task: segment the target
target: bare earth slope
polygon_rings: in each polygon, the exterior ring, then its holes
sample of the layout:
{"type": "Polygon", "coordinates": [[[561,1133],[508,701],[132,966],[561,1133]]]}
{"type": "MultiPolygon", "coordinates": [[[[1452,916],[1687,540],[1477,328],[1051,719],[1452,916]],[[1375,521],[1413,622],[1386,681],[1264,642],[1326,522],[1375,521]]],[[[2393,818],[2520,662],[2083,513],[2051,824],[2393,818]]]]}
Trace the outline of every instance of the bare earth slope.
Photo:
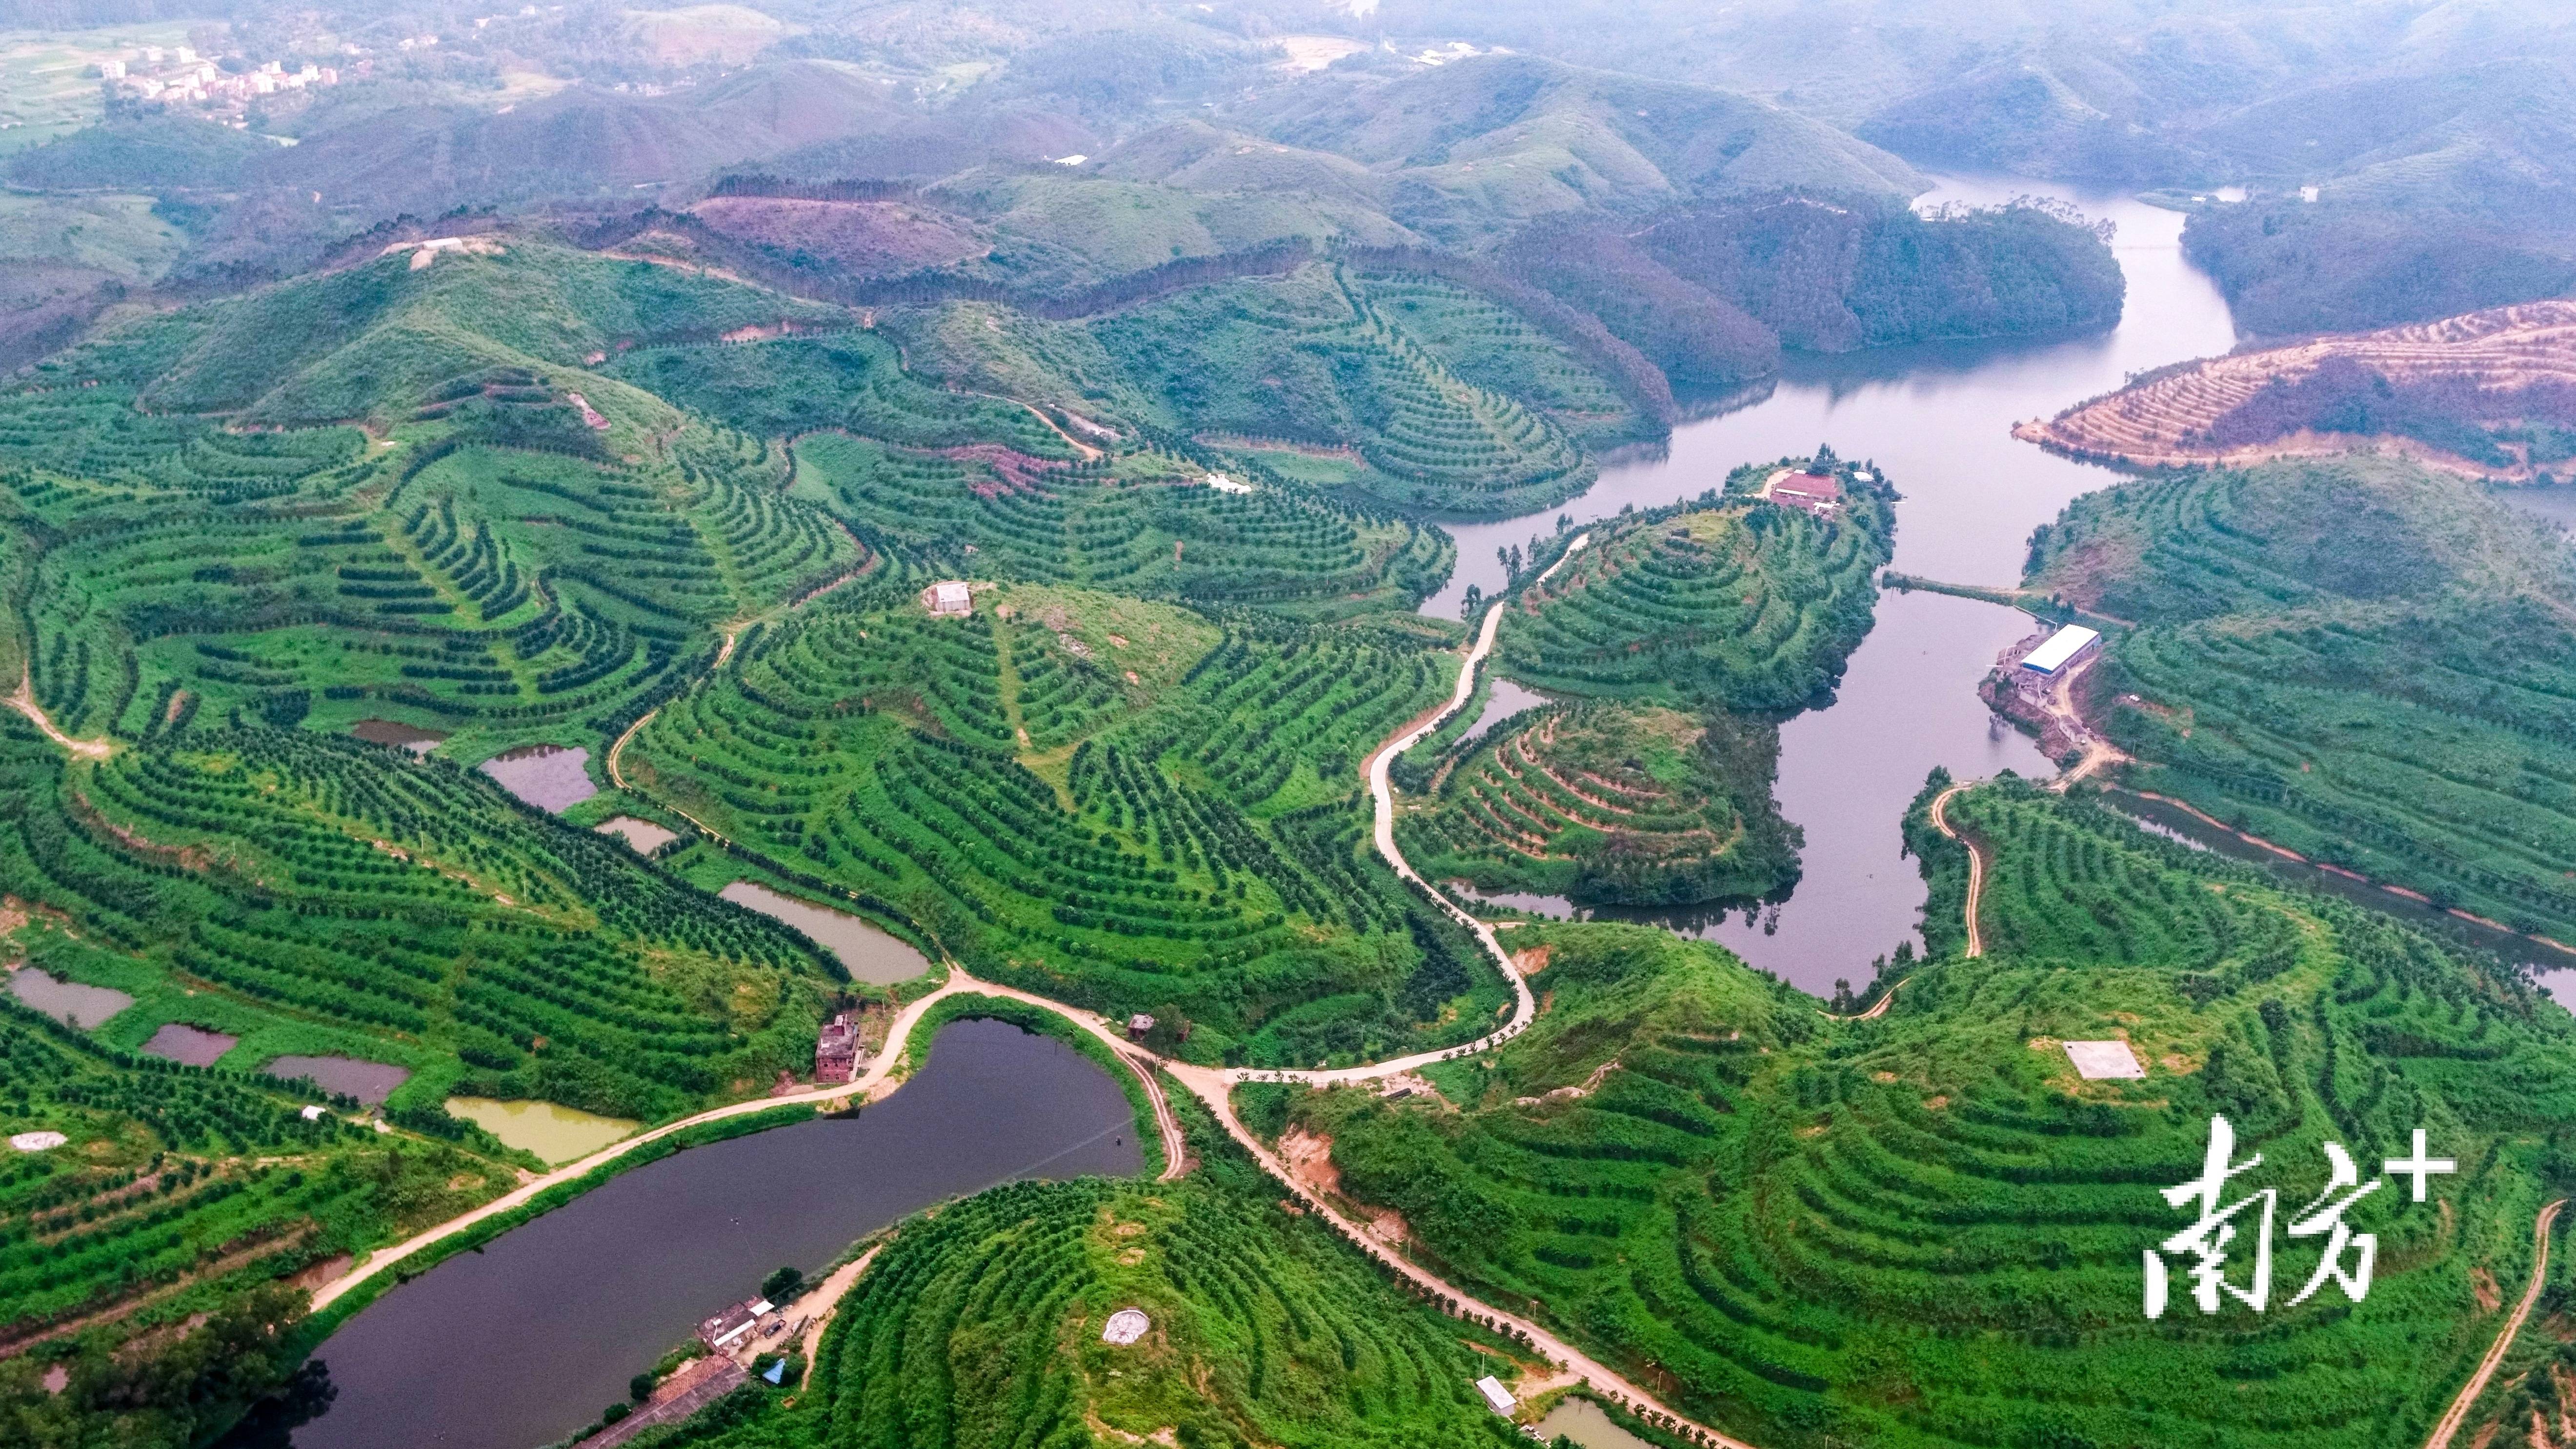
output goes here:
{"type": "Polygon", "coordinates": [[[2231,463],[2342,452],[2367,439],[2452,470],[2521,481],[2569,457],[2567,431],[2576,421],[2576,301],[2553,300],[2504,307],[2365,333],[2336,335],[2194,362],[2144,375],[2126,388],[2072,407],[2051,420],[2017,424],[2014,436],[2074,455],[2141,466],[2231,463]]]}

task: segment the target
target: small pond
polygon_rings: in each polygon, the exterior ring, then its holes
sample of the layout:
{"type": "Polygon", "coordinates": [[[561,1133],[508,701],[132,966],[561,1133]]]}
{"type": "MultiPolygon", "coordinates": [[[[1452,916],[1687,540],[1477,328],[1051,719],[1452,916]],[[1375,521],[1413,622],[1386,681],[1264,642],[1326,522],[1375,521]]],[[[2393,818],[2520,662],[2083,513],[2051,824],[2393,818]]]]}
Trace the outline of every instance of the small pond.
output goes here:
{"type": "Polygon", "coordinates": [[[721,889],[721,897],[778,919],[832,951],[858,981],[888,985],[921,975],[931,967],[928,959],[920,950],[859,917],[789,897],[747,880],[738,880],[721,889]]]}
{"type": "Polygon", "coordinates": [[[483,762],[478,768],[519,799],[546,811],[559,812],[598,793],[597,786],[586,773],[587,749],[555,745],[533,745],[507,751],[483,762]]]}
{"type": "Polygon", "coordinates": [[[640,1125],[634,1121],[603,1116],[541,1100],[504,1101],[473,1097],[452,1097],[444,1103],[449,1114],[475,1123],[509,1146],[528,1151],[551,1165],[576,1160],[625,1137],[640,1125]]]}
{"type": "Polygon", "coordinates": [[[444,732],[392,721],[373,718],[359,721],[350,728],[350,734],[364,741],[407,749],[417,754],[425,754],[449,737],[444,732]]]}
{"type": "Polygon", "coordinates": [[[1462,739],[1470,741],[1478,740],[1494,725],[1524,710],[1550,703],[1550,697],[1509,679],[1495,677],[1490,681],[1489,696],[1486,704],[1462,739]]]}
{"type": "Polygon", "coordinates": [[[134,1003],[131,995],[109,988],[91,986],[56,978],[33,966],[24,966],[9,975],[9,991],[18,1001],[63,1023],[84,1030],[93,1029],[134,1003]]]}
{"type": "Polygon", "coordinates": [[[308,1076],[326,1092],[349,1096],[368,1106],[381,1105],[411,1074],[409,1069],[385,1063],[339,1056],[286,1055],[271,1060],[261,1069],[268,1075],[289,1080],[308,1076]]]}
{"type": "Polygon", "coordinates": [[[1589,1399],[1569,1396],[1558,1403],[1536,1426],[1542,1443],[1551,1444],[1560,1436],[1570,1439],[1582,1449],[1653,1449],[1650,1443],[1620,1426],[1602,1409],[1589,1399]]]}
{"type": "Polygon", "coordinates": [[[178,1023],[163,1025],[140,1049],[144,1053],[198,1067],[211,1066],[237,1044],[239,1037],[178,1023]]]}
{"type": "Polygon", "coordinates": [[[621,815],[610,819],[595,827],[598,832],[622,837],[636,852],[648,854],[678,838],[678,833],[664,826],[635,817],[621,815]]]}

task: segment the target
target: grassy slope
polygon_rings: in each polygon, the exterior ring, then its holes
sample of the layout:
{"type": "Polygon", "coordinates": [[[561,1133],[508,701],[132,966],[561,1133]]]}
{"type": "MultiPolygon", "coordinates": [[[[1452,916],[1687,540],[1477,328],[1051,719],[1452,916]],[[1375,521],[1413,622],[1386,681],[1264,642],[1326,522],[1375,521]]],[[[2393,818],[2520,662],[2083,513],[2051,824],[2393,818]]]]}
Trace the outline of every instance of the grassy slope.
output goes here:
{"type": "Polygon", "coordinates": [[[2528,1273],[2531,1216],[2550,1193],[2543,1147],[2576,1125],[2567,1015],[2530,988],[2368,913],[2274,890],[2259,878],[2154,840],[2097,811],[2030,791],[1987,788],[1951,811],[1988,849],[1987,957],[1926,967],[1881,1021],[1835,1029],[1716,949],[1635,927],[1521,927],[1514,946],[1546,945],[1551,1011],[1482,1071],[1452,1074],[1464,1111],[1338,1092],[1290,1102],[1293,1120],[1329,1136],[1348,1193],[1401,1211],[1429,1255],[1504,1301],[1532,1300],[1579,1341],[1670,1384],[1692,1410],[1759,1443],[2403,1444],[2418,1441],[2494,1331],[2472,1294],[2471,1268],[2513,1286],[2528,1273]],[[2140,1317],[2140,1250],[2180,1225],[2155,1192],[2196,1172],[2211,1112],[2228,1113],[2292,1209],[2324,1179],[2321,1139],[2341,1140],[2364,1162],[2401,1152],[2417,1124],[2463,1166],[2420,1207],[2384,1188],[2351,1215],[2382,1243],[2375,1286],[2358,1306],[2333,1291],[2289,1308],[2318,1258],[2311,1242],[2277,1239],[2271,1312],[2204,1319],[2184,1294],[2158,1325],[2140,1317]],[[2150,1071],[2141,1083],[2079,1083],[2056,1042],[2125,1035],[2150,1071]]]}
{"type": "Polygon", "coordinates": [[[2347,458],[2131,484],[2080,500],[2037,541],[2030,583],[2142,626],[2119,638],[2092,687],[2109,735],[2146,763],[2129,777],[2290,847],[2530,930],[2576,931],[2576,896],[2562,876],[2576,853],[2576,765],[2568,704],[2576,597],[2563,542],[2453,478],[2399,464],[2347,458]]]}

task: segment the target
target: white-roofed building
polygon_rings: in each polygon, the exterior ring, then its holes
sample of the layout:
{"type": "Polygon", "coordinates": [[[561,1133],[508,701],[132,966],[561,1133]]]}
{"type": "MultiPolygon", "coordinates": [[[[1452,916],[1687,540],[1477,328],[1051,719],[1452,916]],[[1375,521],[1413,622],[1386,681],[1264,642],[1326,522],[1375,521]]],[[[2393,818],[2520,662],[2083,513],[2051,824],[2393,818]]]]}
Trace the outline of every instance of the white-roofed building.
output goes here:
{"type": "Polygon", "coordinates": [[[2082,657],[2097,644],[2101,636],[2098,631],[2079,625],[2069,625],[2060,629],[2022,659],[2019,666],[2024,670],[2043,676],[2053,676],[2066,666],[2082,657]]]}
{"type": "Polygon", "coordinates": [[[971,589],[966,582],[952,580],[935,583],[922,591],[921,603],[933,616],[964,616],[972,613],[971,589]]]}
{"type": "Polygon", "coordinates": [[[1488,1375],[1477,1380],[1475,1386],[1495,1413],[1507,1417],[1511,1416],[1516,1406],[1516,1400],[1509,1390],[1494,1376],[1488,1375]]]}

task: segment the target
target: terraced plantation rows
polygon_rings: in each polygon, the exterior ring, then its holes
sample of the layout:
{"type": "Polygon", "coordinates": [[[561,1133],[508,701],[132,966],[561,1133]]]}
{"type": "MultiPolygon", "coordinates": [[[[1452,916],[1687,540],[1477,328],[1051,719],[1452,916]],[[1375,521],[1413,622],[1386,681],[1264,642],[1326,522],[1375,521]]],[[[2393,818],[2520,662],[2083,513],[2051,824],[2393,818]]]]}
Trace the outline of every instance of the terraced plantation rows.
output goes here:
{"type": "MultiPolygon", "coordinates": [[[[1987,956],[1922,967],[1884,1018],[1837,1027],[1714,949],[1637,927],[1552,924],[1513,932],[1555,1006],[1486,1068],[1439,1070],[1462,1112],[1355,1091],[1289,1096],[1270,1118],[1328,1138],[1344,1194],[1399,1213],[1431,1260],[1497,1301],[1531,1303],[1565,1333],[1632,1372],[1664,1375],[1678,1406],[1756,1443],[2292,1445],[2418,1443],[2495,1332],[2476,1284],[2524,1281],[2533,1216],[2565,1170],[2542,1146],[2576,1127],[2568,1022],[2525,982],[2375,915],[2326,899],[2283,894],[2252,873],[2154,839],[2093,807],[2021,788],[1988,787],[1953,800],[1950,815],[1989,859],[1987,956]],[[2376,1277],[2359,1304],[2332,1287],[2292,1305],[2322,1258],[2317,1239],[2275,1237],[2269,1308],[2204,1316],[2184,1291],[2157,1323],[2142,1314],[2141,1252],[2189,1223],[2157,1191],[2198,1174],[2213,1112],[2236,1124],[2238,1159],[2263,1159],[2229,1194],[2278,1188],[2286,1215],[2327,1181],[2326,1139],[2365,1165],[2405,1153],[2417,1125],[2460,1167],[2416,1205],[2401,1179],[2350,1208],[2346,1221],[2379,1239],[2376,1277]],[[2079,1081],[2060,1042],[2125,1037],[2148,1072],[2144,1081],[2079,1081]]],[[[2248,1287],[2252,1262],[2231,1252],[2227,1282],[2248,1287]]]]}
{"type": "Polygon", "coordinates": [[[910,550],[952,571],[978,577],[1079,584],[1133,595],[1205,603],[1240,603],[1306,614],[1340,614],[1411,606],[1438,587],[1454,561],[1454,547],[1442,532],[1419,523],[1372,517],[1270,486],[1242,495],[1200,486],[1203,470],[1163,454],[1139,454],[1061,469],[1000,449],[913,450],[830,432],[799,440],[795,497],[815,501],[867,537],[910,550]]]}
{"type": "Polygon", "coordinates": [[[2129,778],[2288,847],[2515,926],[2563,937],[2576,928],[2576,891],[2562,873],[2576,849],[2576,682],[2570,612],[2576,593],[2556,544],[2458,480],[2400,465],[2342,459],[2127,486],[2079,503],[2038,542],[2032,583],[2141,625],[2119,637],[2095,680],[2091,706],[2110,738],[2145,762],[2129,778]]]}
{"type": "Polygon", "coordinates": [[[943,374],[960,387],[1031,399],[1123,434],[1206,448],[1375,504],[1485,514],[1521,512],[1570,497],[1596,476],[1582,439],[1605,442],[1636,436],[1641,426],[1608,385],[1565,350],[1483,300],[1430,280],[1384,279],[1389,313],[1377,302],[1379,284],[1319,263],[1279,277],[1237,279],[1192,289],[1084,321],[1048,322],[983,306],[955,306],[897,320],[915,365],[943,374]]]}
{"type": "Polygon", "coordinates": [[[1517,1442],[1470,1386],[1491,1367],[1450,1322],[1397,1294],[1384,1278],[1322,1229],[1283,1214],[1266,1184],[1247,1166],[1230,1165],[1155,1187],[1094,1181],[1006,1186],[902,1226],[843,1303],[816,1359],[812,1389],[789,1404],[748,1401],[690,1441],[717,1446],[840,1444],[866,1449],[937,1449],[982,1443],[1075,1444],[1115,1435],[1226,1449],[1258,1444],[1414,1449],[1517,1442]],[[1104,1342],[1111,1314],[1139,1310],[1150,1325],[1135,1343],[1104,1342]]]}
{"type": "Polygon", "coordinates": [[[847,330],[828,336],[640,349],[624,354],[606,367],[606,373],[681,406],[761,437],[784,437],[837,428],[913,448],[998,447],[1050,463],[1072,461],[1079,451],[1047,421],[1016,402],[935,388],[904,370],[893,345],[867,331],[847,330]]]}
{"type": "Polygon", "coordinates": [[[1541,689],[1761,712],[1796,710],[1830,690],[1872,618],[1876,570],[1887,561],[1891,516],[1876,489],[1846,482],[1843,516],[1825,520],[1765,502],[1722,501],[1712,494],[1685,508],[1637,515],[1594,530],[1592,542],[1547,582],[1522,590],[1506,615],[1497,646],[1498,664],[1509,675],[1541,689]]]}
{"type": "Polygon", "coordinates": [[[619,842],[538,818],[455,767],[331,737],[275,730],[197,731],[183,747],[129,749],[104,764],[75,766],[13,715],[4,724],[9,833],[0,844],[0,889],[61,923],[24,941],[30,960],[150,998],[111,1033],[138,1044],[160,1020],[188,1021],[244,1037],[243,1058],[324,1049],[415,1067],[395,1105],[428,1130],[452,1130],[434,1104],[451,1084],[502,1097],[538,1096],[615,1115],[662,1116],[744,1089],[806,1059],[827,971],[811,946],[763,917],[689,890],[635,861],[619,842]]]}
{"type": "MultiPolygon", "coordinates": [[[[76,1159],[57,1154],[20,1154],[0,1171],[0,1318],[16,1337],[172,1288],[216,1260],[255,1262],[270,1276],[458,1209],[507,1183],[507,1171],[436,1144],[407,1143],[408,1155],[331,1112],[307,1121],[300,1108],[320,1102],[272,1079],[198,1070],[108,1047],[11,1002],[0,1002],[0,1095],[19,1130],[55,1130],[104,1147],[76,1159]]],[[[73,1389],[85,1397],[112,1384],[86,1381],[73,1389]]]]}
{"type": "Polygon", "coordinates": [[[1547,711],[1481,741],[1439,775],[1426,806],[1399,817],[1398,843],[1420,870],[1468,879],[1481,889],[1527,891],[1632,903],[1680,903],[1770,895],[1793,877],[1801,832],[1780,817],[1770,797],[1778,746],[1775,728],[1722,714],[1703,717],[1661,707],[1604,703],[1547,711]]]}
{"type": "Polygon", "coordinates": [[[1470,385],[1518,400],[1524,406],[1542,412],[1587,446],[1606,447],[1651,436],[1652,428],[1602,375],[1510,309],[1452,283],[1422,274],[1360,273],[1349,276],[1350,288],[1379,320],[1397,329],[1436,357],[1440,364],[1470,385]]]}
{"type": "Polygon", "coordinates": [[[1309,1061],[1322,1054],[1380,1056],[1419,1037],[1455,997],[1491,1011],[1475,950],[1366,854],[1357,764],[1375,741],[1446,692],[1445,659],[1410,629],[1293,626],[1252,619],[1225,635],[1184,610],[1073,589],[979,587],[972,616],[934,619],[891,582],[839,593],[745,648],[737,664],[664,708],[623,756],[629,778],[735,839],[784,880],[870,907],[931,936],[978,972],[1122,1016],[1137,1011],[1190,1021],[1193,1058],[1309,1061]]]}

